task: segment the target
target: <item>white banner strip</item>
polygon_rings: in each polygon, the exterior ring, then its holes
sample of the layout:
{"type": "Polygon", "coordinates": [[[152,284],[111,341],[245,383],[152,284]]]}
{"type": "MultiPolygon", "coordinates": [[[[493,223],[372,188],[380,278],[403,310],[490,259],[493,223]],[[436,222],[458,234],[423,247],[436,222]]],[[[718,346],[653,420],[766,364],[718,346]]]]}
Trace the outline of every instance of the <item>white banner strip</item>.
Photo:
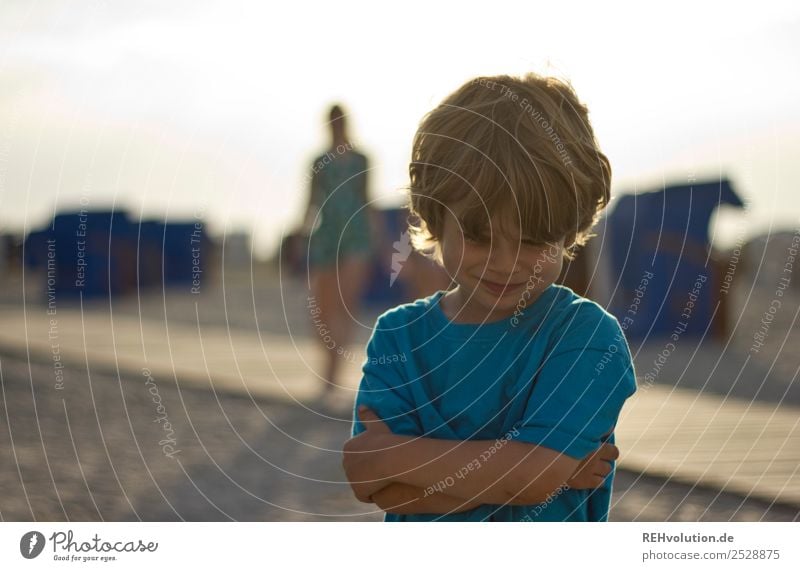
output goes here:
{"type": "Polygon", "coordinates": [[[571,569],[579,565],[594,569],[680,569],[800,569],[798,541],[800,534],[800,523],[473,523],[212,523],[30,523],[0,523],[0,569],[18,570],[27,569],[168,569],[170,565],[199,564],[201,568],[246,569],[363,569],[390,570],[446,568],[496,568],[499,564],[521,569],[546,569],[545,564],[571,569]]]}

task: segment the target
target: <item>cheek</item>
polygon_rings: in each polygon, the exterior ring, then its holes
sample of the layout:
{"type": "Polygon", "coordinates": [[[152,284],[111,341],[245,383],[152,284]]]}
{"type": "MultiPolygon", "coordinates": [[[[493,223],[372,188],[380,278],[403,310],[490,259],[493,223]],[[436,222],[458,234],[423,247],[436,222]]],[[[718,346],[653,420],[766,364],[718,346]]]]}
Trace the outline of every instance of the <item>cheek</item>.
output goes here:
{"type": "Polygon", "coordinates": [[[442,254],[443,262],[446,270],[452,275],[456,275],[456,273],[463,273],[476,267],[484,265],[485,261],[485,256],[480,248],[471,247],[469,243],[463,243],[460,241],[453,242],[447,241],[443,243],[442,254]]]}
{"type": "Polygon", "coordinates": [[[461,261],[462,253],[461,245],[454,240],[445,238],[441,244],[441,249],[442,261],[445,269],[450,276],[454,276],[459,267],[463,262],[461,261]]]}
{"type": "Polygon", "coordinates": [[[557,279],[562,269],[563,263],[563,259],[561,253],[554,255],[546,252],[536,252],[527,258],[527,266],[530,270],[532,274],[536,273],[545,279],[551,281],[557,279]]]}

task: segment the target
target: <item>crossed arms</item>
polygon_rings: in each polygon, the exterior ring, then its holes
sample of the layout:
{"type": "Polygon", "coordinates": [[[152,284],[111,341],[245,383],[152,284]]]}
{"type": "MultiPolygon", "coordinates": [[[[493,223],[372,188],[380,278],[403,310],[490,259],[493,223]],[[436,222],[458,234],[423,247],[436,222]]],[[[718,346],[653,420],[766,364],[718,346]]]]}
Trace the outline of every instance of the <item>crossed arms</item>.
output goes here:
{"type": "Polygon", "coordinates": [[[369,409],[363,407],[356,411],[367,430],[346,441],[343,451],[343,467],[355,495],[361,502],[374,503],[388,513],[431,513],[440,514],[466,511],[482,504],[530,505],[540,503],[565,484],[574,489],[587,489],[599,487],[611,470],[610,462],[618,458],[619,452],[615,446],[606,443],[580,461],[545,447],[514,440],[449,440],[393,434],[386,424],[369,409]]]}

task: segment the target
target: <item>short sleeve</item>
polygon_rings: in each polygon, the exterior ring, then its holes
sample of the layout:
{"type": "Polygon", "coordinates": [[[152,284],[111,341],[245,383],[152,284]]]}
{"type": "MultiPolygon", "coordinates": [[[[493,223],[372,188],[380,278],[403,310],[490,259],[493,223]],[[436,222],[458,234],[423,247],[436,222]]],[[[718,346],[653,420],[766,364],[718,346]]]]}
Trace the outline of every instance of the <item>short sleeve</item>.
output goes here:
{"type": "Polygon", "coordinates": [[[354,404],[351,437],[365,431],[363,423],[359,420],[356,412],[359,406],[364,404],[377,414],[389,427],[393,433],[411,436],[422,435],[422,431],[412,394],[410,383],[404,365],[410,357],[397,346],[391,329],[387,329],[385,323],[379,318],[367,345],[366,358],[362,367],[362,377],[354,404]]]}
{"type": "Polygon", "coordinates": [[[613,430],[624,402],[636,391],[635,375],[627,345],[610,345],[607,350],[589,348],[568,350],[548,357],[534,379],[534,385],[522,419],[518,424],[515,439],[547,447],[577,459],[581,459],[598,448],[606,435],[613,430]]]}

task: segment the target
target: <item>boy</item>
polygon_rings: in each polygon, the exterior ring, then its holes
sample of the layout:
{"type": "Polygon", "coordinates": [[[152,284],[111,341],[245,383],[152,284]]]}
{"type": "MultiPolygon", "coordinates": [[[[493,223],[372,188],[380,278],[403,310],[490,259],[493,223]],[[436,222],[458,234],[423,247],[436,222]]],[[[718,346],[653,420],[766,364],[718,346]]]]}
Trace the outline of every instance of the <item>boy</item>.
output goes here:
{"type": "Polygon", "coordinates": [[[456,286],[384,312],[378,319],[369,342],[354,413],[353,437],[344,444],[343,465],[356,497],[386,510],[385,521],[607,521],[616,450],[612,432],[623,404],[636,390],[630,352],[618,321],[595,303],[556,283],[565,258],[574,260],[574,250],[587,242],[591,229],[609,199],[610,165],[596,143],[585,108],[567,83],[529,73],[523,77],[480,77],[463,85],[424,118],[414,139],[410,169],[410,210],[416,220],[410,229],[413,246],[442,265],[456,286]]]}

